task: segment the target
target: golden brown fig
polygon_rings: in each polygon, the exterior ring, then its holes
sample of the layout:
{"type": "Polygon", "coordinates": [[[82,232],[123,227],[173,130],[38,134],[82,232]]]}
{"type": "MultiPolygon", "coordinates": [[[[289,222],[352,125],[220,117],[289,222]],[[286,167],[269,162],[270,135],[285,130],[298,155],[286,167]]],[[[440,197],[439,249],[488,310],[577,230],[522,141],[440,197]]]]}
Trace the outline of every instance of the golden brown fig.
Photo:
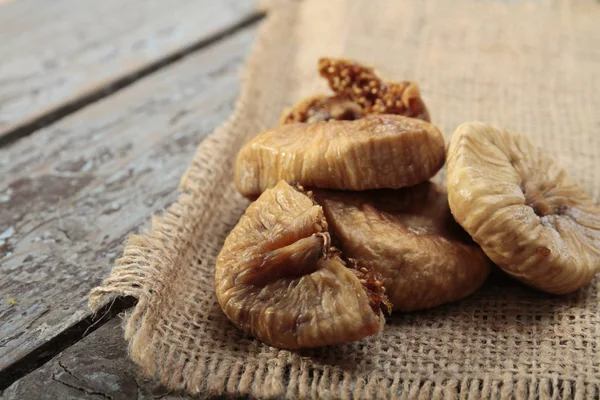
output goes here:
{"type": "Polygon", "coordinates": [[[326,121],[333,119],[336,120],[355,120],[363,117],[365,113],[359,105],[342,97],[336,96],[318,95],[304,99],[291,108],[284,111],[280,118],[280,125],[302,122],[311,123],[326,121]]]}
{"type": "Polygon", "coordinates": [[[375,113],[382,114],[396,114],[430,121],[430,115],[421,97],[418,83],[409,81],[395,82],[384,82],[377,76],[372,68],[364,66],[354,61],[342,59],[321,58],[318,64],[318,68],[321,75],[328,80],[329,85],[338,97],[343,97],[360,105],[367,114],[375,113]]]}
{"type": "Polygon", "coordinates": [[[477,290],[489,275],[491,263],[482,251],[453,219],[449,209],[445,190],[429,182],[412,187],[396,190],[378,190],[358,193],[322,190],[315,191],[315,199],[322,205],[332,233],[344,255],[356,259],[362,266],[380,274],[388,297],[395,310],[410,311],[428,308],[463,298],[477,290]]]}
{"type": "Polygon", "coordinates": [[[225,241],[216,263],[215,283],[218,300],[226,316],[237,326],[265,343],[282,348],[308,348],[354,341],[379,332],[385,322],[378,304],[385,296],[379,280],[369,279],[372,275],[350,269],[355,264],[346,264],[335,250],[330,249],[330,240],[322,208],[314,203],[309,197],[282,181],[277,186],[264,192],[256,202],[252,203],[225,241]]]}
{"type": "Polygon", "coordinates": [[[353,121],[331,121],[312,124],[289,124],[261,133],[245,145],[238,154],[235,169],[235,183],[241,194],[249,197],[256,196],[282,179],[290,183],[323,188],[354,190],[364,190],[382,188],[397,188],[415,185],[428,179],[436,173],[444,163],[445,153],[443,136],[435,126],[421,120],[394,115],[372,115],[353,121]]]}
{"type": "Polygon", "coordinates": [[[600,209],[580,187],[546,154],[531,144],[525,137],[480,123],[466,123],[457,128],[453,135],[448,151],[447,180],[450,207],[455,218],[498,266],[518,279],[538,289],[557,294],[569,293],[587,284],[600,269],[600,209]]]}

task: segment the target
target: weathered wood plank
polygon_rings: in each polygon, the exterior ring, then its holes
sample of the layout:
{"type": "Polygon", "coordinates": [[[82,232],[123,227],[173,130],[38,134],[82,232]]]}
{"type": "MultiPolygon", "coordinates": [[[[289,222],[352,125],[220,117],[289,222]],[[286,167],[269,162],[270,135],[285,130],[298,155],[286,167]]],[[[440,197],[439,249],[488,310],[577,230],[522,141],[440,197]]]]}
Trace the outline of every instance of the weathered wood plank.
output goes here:
{"type": "Polygon", "coordinates": [[[174,2],[161,0],[107,0],[83,3],[79,0],[19,0],[0,3],[0,38],[6,39],[0,41],[0,137],[37,121],[45,115],[54,113],[79,101],[92,93],[99,92],[124,76],[132,75],[161,59],[169,56],[222,31],[255,13],[254,0],[178,0],[174,2]]]}
{"type": "Polygon", "coordinates": [[[139,373],[138,368],[128,359],[126,344],[124,340],[119,317],[111,321],[73,346],[58,355],[45,365],[16,382],[4,391],[2,398],[6,400],[71,399],[109,399],[118,400],[122,399],[155,400],[181,400],[189,398],[181,394],[171,393],[154,381],[143,378],[139,373]]]}
{"type": "Polygon", "coordinates": [[[18,360],[89,314],[86,304],[88,291],[107,276],[115,259],[120,255],[124,238],[130,232],[149,227],[149,216],[174,202],[180,177],[191,160],[198,142],[228,117],[239,88],[237,71],[254,37],[255,27],[251,27],[186,58],[79,112],[0,150],[0,331],[0,374],[18,360]]]}

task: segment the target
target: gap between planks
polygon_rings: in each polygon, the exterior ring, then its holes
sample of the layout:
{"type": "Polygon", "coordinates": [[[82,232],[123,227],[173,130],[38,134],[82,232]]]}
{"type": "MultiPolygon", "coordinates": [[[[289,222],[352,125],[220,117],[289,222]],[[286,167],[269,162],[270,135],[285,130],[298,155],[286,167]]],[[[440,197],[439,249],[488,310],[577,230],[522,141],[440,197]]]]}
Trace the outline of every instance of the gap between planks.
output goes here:
{"type": "Polygon", "coordinates": [[[118,298],[101,308],[97,313],[82,320],[65,330],[63,332],[44,344],[3,371],[2,375],[0,375],[0,393],[13,383],[42,366],[63,351],[76,343],[116,317],[122,312],[134,306],[137,300],[132,297],[118,298]]]}
{"type": "Polygon", "coordinates": [[[259,22],[266,14],[261,11],[257,11],[225,29],[221,30],[210,36],[197,41],[171,54],[157,60],[139,69],[124,75],[104,86],[98,88],[78,98],[73,99],[59,106],[45,114],[41,115],[6,132],[0,138],[0,147],[11,144],[18,140],[31,134],[37,130],[49,125],[89,105],[113,94],[129,86],[139,80],[173,63],[218,41],[228,37],[245,28],[259,22]]]}

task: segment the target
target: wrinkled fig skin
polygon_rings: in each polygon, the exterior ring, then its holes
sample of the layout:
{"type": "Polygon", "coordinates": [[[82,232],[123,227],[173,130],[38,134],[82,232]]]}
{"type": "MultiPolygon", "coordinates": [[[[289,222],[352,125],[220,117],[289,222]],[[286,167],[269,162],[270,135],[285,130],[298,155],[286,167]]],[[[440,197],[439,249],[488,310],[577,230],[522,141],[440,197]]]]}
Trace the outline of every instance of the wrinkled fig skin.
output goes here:
{"type": "Polygon", "coordinates": [[[225,314],[235,325],[264,342],[277,347],[291,349],[316,347],[358,340],[381,331],[384,321],[380,310],[373,311],[369,299],[357,277],[334,252],[328,255],[329,237],[322,209],[309,198],[281,180],[278,185],[262,194],[256,202],[252,203],[225,241],[223,248],[217,259],[215,279],[217,298],[225,314]]]}
{"type": "Polygon", "coordinates": [[[482,251],[453,219],[449,209],[445,190],[429,182],[409,188],[394,190],[377,190],[358,193],[322,190],[315,191],[315,199],[323,207],[331,232],[345,255],[355,259],[362,265],[379,273],[383,280],[387,295],[395,310],[410,311],[429,308],[464,298],[478,289],[489,275],[491,263],[482,251]]]}
{"type": "Polygon", "coordinates": [[[397,188],[411,186],[427,180],[437,172],[444,163],[445,152],[443,135],[435,126],[421,120],[395,115],[372,115],[353,121],[331,121],[312,124],[295,124],[285,125],[262,133],[246,144],[238,154],[235,169],[235,183],[240,193],[248,197],[256,196],[282,179],[290,183],[313,187],[359,191],[382,188],[397,188]]]}
{"type": "Polygon", "coordinates": [[[585,191],[566,175],[565,171],[556,165],[552,159],[521,135],[500,130],[481,123],[465,123],[454,132],[448,151],[447,180],[450,207],[455,218],[499,267],[523,282],[546,292],[561,294],[572,292],[589,283],[600,268],[600,207],[596,206],[585,191]]]}

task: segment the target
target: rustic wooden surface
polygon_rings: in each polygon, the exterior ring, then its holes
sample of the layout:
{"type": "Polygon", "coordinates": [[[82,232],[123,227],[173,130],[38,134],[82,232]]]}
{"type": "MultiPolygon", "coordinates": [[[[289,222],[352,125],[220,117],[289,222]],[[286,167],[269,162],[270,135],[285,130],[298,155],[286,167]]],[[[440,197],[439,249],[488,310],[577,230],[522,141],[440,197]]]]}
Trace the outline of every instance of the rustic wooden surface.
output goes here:
{"type": "Polygon", "coordinates": [[[116,318],[79,342],[58,355],[48,363],[15,383],[2,394],[4,400],[81,399],[105,399],[119,400],[123,399],[154,400],[179,400],[189,398],[180,393],[171,393],[155,381],[146,379],[140,375],[138,369],[128,358],[119,318],[116,318]]]}
{"type": "Polygon", "coordinates": [[[114,261],[121,253],[124,238],[128,233],[149,227],[150,215],[166,207],[175,200],[178,181],[191,159],[199,141],[227,118],[239,89],[238,70],[256,33],[254,24],[138,81],[130,86],[10,145],[0,148],[0,275],[0,374],[20,359],[89,315],[87,300],[88,291],[108,275],[114,261]]]}
{"type": "Polygon", "coordinates": [[[95,96],[100,95],[110,85],[121,84],[160,60],[197,44],[256,13],[254,0],[178,0],[173,2],[161,0],[108,0],[84,2],[77,0],[14,0],[0,2],[0,54],[0,137],[17,131],[31,129],[41,120],[56,118],[56,113],[64,113],[95,96]]]}

